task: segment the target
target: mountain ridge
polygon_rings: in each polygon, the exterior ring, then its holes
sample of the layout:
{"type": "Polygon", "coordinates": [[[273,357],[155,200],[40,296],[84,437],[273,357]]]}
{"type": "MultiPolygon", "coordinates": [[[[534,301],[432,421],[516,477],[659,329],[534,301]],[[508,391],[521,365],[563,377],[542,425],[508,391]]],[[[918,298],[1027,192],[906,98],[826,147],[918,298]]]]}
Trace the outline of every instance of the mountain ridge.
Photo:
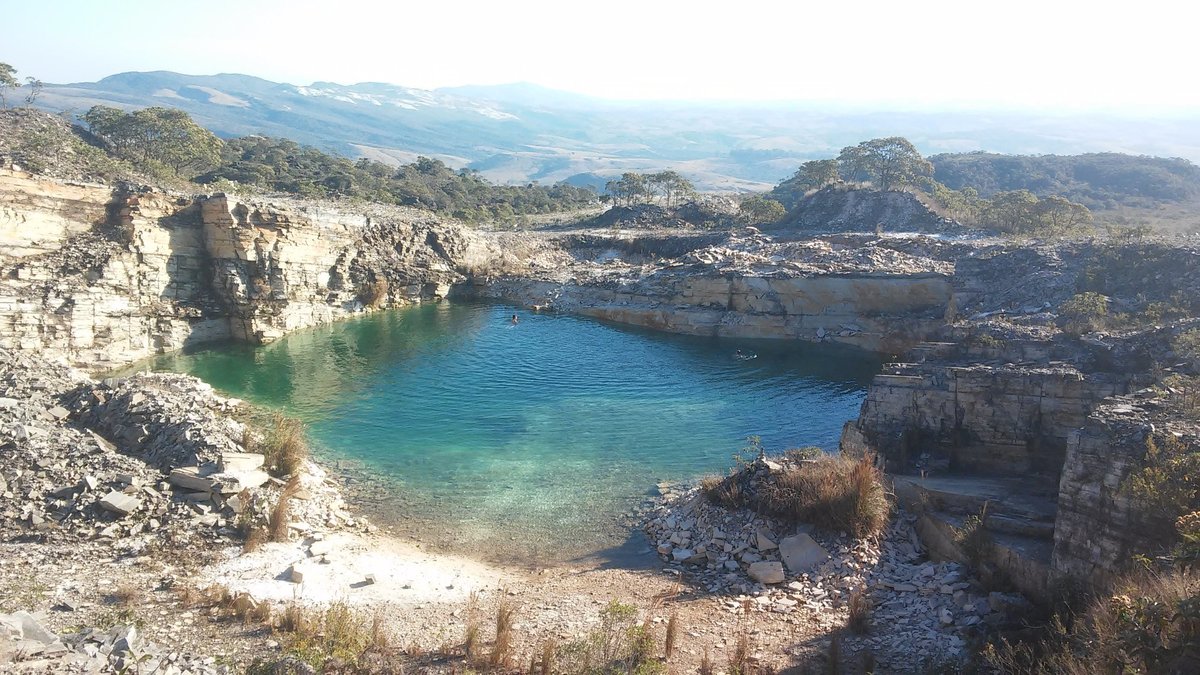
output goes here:
{"type": "Polygon", "coordinates": [[[1200,162],[1200,117],[1145,121],[1102,116],[1074,117],[997,111],[936,113],[889,110],[821,110],[816,104],[768,102],[744,104],[610,101],[527,83],[422,89],[380,82],[344,84],[319,81],[300,86],[243,74],[190,75],[160,70],[116,73],[96,81],[46,85],[37,103],[46,110],[79,114],[98,104],[128,108],[158,105],[182,108],[201,124],[226,137],[254,134],[288,138],[329,151],[399,163],[422,154],[444,160],[452,166],[478,169],[489,180],[508,183],[563,180],[669,168],[685,173],[704,189],[765,190],[792,172],[804,160],[834,155],[840,148],[874,136],[904,135],[927,154],[984,150],[1012,154],[1068,154],[1106,151],[1181,157],[1200,162]]]}

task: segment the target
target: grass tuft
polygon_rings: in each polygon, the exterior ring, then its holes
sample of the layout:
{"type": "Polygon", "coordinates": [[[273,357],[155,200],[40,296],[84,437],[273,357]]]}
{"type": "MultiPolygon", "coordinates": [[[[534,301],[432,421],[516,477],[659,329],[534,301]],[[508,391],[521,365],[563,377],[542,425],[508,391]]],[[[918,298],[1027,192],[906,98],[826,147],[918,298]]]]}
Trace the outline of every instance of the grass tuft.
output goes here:
{"type": "Polygon", "coordinates": [[[870,626],[870,620],[873,607],[870,599],[863,588],[856,588],[850,594],[848,604],[847,628],[857,634],[865,634],[870,626]]]}

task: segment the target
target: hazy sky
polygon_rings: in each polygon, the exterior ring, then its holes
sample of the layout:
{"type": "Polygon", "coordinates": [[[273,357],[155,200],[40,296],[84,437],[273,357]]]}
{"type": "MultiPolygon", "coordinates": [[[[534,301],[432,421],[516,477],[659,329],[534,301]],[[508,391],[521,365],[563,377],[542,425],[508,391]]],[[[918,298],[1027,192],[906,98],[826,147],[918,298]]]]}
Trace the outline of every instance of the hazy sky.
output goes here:
{"type": "Polygon", "coordinates": [[[523,0],[457,1],[261,0],[206,0],[200,3],[159,0],[0,0],[6,27],[0,31],[0,60],[48,82],[88,81],[129,70],[172,70],[192,74],[238,72],[291,83],[380,81],[424,88],[523,81],[610,98],[875,101],[1030,107],[1200,108],[1200,87],[1194,87],[1195,25],[1182,0],[1129,2],[918,0],[829,2],[734,0],[727,2],[636,0],[589,2],[523,0]]]}

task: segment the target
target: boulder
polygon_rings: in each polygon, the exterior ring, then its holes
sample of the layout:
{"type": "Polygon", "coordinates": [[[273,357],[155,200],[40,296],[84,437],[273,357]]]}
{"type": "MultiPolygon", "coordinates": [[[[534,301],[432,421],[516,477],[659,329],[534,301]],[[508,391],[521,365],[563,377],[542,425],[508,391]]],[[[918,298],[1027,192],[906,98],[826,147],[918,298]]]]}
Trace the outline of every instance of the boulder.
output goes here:
{"type": "Polygon", "coordinates": [[[809,535],[803,533],[784,538],[779,543],[780,555],[787,566],[794,574],[808,571],[830,558],[829,553],[809,535]]]}
{"type": "Polygon", "coordinates": [[[760,583],[767,584],[775,584],[782,583],[785,579],[785,574],[783,566],[780,562],[774,561],[760,561],[750,565],[748,569],[748,573],[751,578],[760,583]]]}
{"type": "Polygon", "coordinates": [[[126,516],[134,512],[141,506],[141,500],[125,493],[114,490],[100,500],[99,505],[106,510],[116,513],[122,516],[126,516]]]}
{"type": "Polygon", "coordinates": [[[263,467],[265,460],[265,456],[258,453],[222,452],[220,463],[220,471],[237,474],[255,471],[263,467]]]}
{"type": "Polygon", "coordinates": [[[201,475],[201,471],[199,467],[180,467],[172,470],[168,480],[172,484],[182,488],[196,492],[210,492],[213,487],[213,481],[206,477],[201,475]]]}

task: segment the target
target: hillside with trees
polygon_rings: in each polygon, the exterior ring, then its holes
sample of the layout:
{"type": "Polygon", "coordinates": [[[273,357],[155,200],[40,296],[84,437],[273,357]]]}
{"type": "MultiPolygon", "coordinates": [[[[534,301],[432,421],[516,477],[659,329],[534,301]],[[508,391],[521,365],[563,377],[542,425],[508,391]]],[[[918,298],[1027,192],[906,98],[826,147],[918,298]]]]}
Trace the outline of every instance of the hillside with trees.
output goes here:
{"type": "Polygon", "coordinates": [[[982,197],[990,197],[998,192],[1026,190],[1040,196],[1058,195],[1083,204],[1094,210],[1128,207],[1153,207],[1165,202],[1183,202],[1200,196],[1200,168],[1186,159],[1137,156],[1114,153],[1026,156],[977,152],[958,154],[939,154],[928,157],[934,168],[933,179],[951,189],[974,188],[982,197]]]}
{"type": "Polygon", "coordinates": [[[424,157],[397,167],[366,159],[354,161],[284,139],[250,136],[223,140],[194,122],[183,110],[156,106],[128,112],[107,106],[95,106],[81,117],[84,127],[28,107],[0,110],[0,156],[32,171],[62,178],[105,181],[128,180],[155,182],[183,189],[198,183],[214,190],[235,190],[243,187],[310,198],[355,199],[424,208],[468,221],[509,223],[522,216],[572,211],[598,204],[598,196],[590,189],[561,183],[553,185],[496,185],[471,170],[453,170],[439,160],[424,157]]]}
{"type": "MultiPolygon", "coordinates": [[[[1027,236],[1051,236],[1085,231],[1093,225],[1094,217],[1089,207],[1058,194],[1037,194],[1027,189],[993,189],[987,193],[973,185],[947,186],[936,179],[936,164],[922,156],[908,140],[899,136],[869,140],[843,149],[836,158],[806,161],[796,172],[766,195],[767,200],[778,202],[788,212],[779,222],[807,228],[837,219],[830,215],[836,213],[844,220],[846,213],[859,213],[884,218],[878,214],[903,213],[902,226],[919,225],[928,219],[914,205],[904,202],[882,206],[863,198],[864,187],[884,194],[902,191],[912,193],[944,215],[962,224],[1008,234],[1027,236]]],[[[945,219],[933,218],[931,224],[940,226],[945,219]]]]}

